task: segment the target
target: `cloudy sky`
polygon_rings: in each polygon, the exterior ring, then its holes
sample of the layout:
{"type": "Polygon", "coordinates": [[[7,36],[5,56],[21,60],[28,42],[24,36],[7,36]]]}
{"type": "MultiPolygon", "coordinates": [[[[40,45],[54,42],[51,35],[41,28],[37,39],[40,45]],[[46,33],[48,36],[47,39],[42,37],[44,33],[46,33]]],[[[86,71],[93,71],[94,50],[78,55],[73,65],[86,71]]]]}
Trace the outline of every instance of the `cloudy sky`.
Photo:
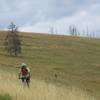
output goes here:
{"type": "Polygon", "coordinates": [[[71,25],[76,25],[78,29],[80,32],[85,31],[87,26],[88,26],[88,30],[91,32],[98,31],[100,31],[100,0],[0,0],[0,29],[4,29],[7,28],[10,22],[14,22],[19,28],[21,31],[44,32],[50,32],[50,28],[53,27],[54,27],[55,31],[57,31],[57,33],[63,34],[67,34],[68,32],[68,27],[71,25]]]}

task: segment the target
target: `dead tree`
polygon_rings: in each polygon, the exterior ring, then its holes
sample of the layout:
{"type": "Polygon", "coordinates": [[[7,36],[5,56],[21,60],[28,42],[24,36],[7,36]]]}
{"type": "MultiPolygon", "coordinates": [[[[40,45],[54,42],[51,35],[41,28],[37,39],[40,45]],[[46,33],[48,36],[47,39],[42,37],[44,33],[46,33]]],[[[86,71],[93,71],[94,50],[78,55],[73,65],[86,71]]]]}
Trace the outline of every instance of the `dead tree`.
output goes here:
{"type": "Polygon", "coordinates": [[[75,25],[71,26],[69,26],[69,34],[73,36],[77,36],[79,33],[75,25]]]}
{"type": "Polygon", "coordinates": [[[52,25],[50,28],[50,33],[53,34],[55,33],[54,27],[52,25]]]}

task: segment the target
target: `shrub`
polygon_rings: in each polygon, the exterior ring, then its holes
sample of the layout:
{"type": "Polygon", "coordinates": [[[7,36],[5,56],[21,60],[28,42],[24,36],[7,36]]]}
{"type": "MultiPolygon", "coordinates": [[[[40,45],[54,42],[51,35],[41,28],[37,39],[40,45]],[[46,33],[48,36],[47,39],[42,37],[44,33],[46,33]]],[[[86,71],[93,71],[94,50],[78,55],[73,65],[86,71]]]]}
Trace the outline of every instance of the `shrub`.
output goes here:
{"type": "Polygon", "coordinates": [[[4,94],[6,95],[0,95],[0,100],[12,100],[9,94],[4,94]]]}

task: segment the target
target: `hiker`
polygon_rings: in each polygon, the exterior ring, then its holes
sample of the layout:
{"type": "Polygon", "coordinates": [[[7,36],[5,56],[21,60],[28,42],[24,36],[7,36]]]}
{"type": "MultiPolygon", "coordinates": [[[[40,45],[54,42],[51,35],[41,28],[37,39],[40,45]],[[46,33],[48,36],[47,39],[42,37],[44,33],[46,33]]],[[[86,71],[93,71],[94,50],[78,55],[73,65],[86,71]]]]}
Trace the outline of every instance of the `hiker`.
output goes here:
{"type": "Polygon", "coordinates": [[[19,73],[19,79],[23,80],[22,81],[22,83],[27,84],[28,88],[29,87],[30,79],[30,70],[25,63],[22,63],[21,66],[19,73]]]}

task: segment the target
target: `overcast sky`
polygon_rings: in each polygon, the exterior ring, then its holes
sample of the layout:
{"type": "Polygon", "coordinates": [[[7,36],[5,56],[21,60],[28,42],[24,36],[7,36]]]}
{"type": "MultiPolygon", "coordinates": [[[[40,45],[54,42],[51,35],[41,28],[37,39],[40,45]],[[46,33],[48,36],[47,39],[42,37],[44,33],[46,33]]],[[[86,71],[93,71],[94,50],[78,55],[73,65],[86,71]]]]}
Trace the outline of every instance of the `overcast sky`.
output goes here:
{"type": "Polygon", "coordinates": [[[89,27],[89,31],[93,32],[94,31],[99,31],[100,29],[100,0],[0,0],[0,29],[4,29],[8,27],[9,23],[13,21],[18,27],[19,25],[20,30],[23,31],[42,32],[49,32],[51,26],[52,28],[52,26],[59,32],[57,33],[66,34],[68,31],[68,26],[71,25],[76,25],[79,30],[80,31],[82,32],[87,26],[89,27]]]}

